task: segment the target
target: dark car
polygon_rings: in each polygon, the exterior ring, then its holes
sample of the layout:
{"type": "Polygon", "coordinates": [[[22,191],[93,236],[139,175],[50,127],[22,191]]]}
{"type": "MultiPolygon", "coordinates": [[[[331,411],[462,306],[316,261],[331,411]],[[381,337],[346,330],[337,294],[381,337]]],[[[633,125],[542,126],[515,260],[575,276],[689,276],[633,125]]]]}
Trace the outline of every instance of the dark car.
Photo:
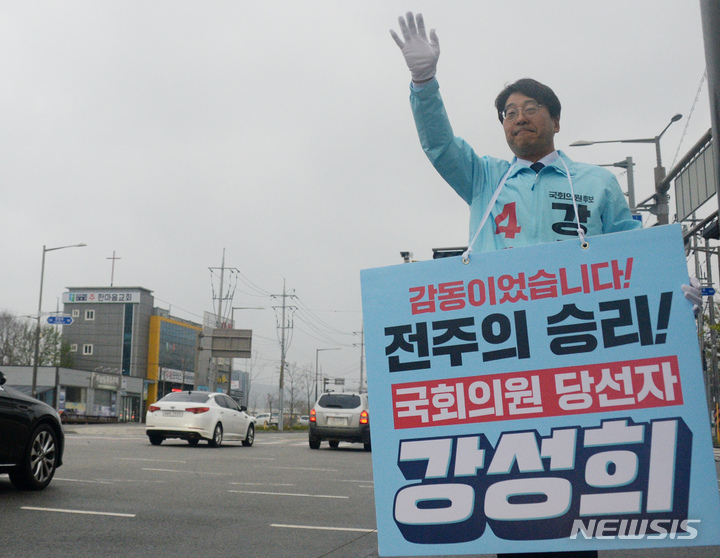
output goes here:
{"type": "Polygon", "coordinates": [[[362,443],[366,452],[371,450],[368,398],[367,394],[327,392],[321,395],[310,413],[309,420],[309,445],[311,449],[319,449],[322,441],[327,440],[331,448],[338,448],[339,442],[362,443]]]}
{"type": "Polygon", "coordinates": [[[4,374],[0,371],[0,474],[9,474],[12,484],[17,488],[23,490],[41,490],[47,487],[54,475],[57,467],[61,466],[64,446],[64,436],[59,415],[51,406],[4,385],[6,381],[4,374]]]}

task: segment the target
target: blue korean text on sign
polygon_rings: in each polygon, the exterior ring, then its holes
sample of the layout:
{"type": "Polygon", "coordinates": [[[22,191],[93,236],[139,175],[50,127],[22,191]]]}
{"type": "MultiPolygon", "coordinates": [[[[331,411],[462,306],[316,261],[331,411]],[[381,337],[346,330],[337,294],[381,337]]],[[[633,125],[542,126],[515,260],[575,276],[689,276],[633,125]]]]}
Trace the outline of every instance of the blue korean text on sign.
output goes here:
{"type": "Polygon", "coordinates": [[[47,319],[48,324],[57,325],[69,325],[73,323],[73,318],[70,316],[49,316],[47,319]]]}
{"type": "Polygon", "coordinates": [[[701,292],[702,296],[714,296],[716,292],[716,290],[712,287],[702,287],[701,292]]]}
{"type": "Polygon", "coordinates": [[[361,272],[369,394],[372,407],[373,462],[379,547],[381,556],[406,556],[629,549],[720,545],[720,503],[699,352],[692,306],[679,287],[689,282],[680,227],[676,225],[591,237],[585,251],[576,240],[490,253],[471,254],[468,266],[459,257],[367,270],[361,272]]]}

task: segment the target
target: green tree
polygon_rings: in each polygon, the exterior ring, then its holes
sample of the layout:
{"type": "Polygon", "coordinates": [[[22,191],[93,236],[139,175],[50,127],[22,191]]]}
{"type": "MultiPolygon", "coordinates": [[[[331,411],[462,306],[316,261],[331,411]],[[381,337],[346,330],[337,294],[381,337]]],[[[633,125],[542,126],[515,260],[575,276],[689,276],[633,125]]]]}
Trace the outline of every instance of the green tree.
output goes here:
{"type": "Polygon", "coordinates": [[[59,366],[66,368],[74,368],[74,360],[73,356],[71,352],[71,346],[68,342],[63,341],[60,346],[59,357],[59,366]]]}

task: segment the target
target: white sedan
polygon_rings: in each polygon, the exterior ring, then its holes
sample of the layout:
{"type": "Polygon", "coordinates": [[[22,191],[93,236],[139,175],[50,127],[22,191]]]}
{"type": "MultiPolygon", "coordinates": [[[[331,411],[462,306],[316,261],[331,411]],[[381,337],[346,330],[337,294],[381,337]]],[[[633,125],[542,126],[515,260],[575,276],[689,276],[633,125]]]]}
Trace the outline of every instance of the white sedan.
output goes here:
{"type": "Polygon", "coordinates": [[[148,407],[146,418],[146,432],[152,445],[160,445],[165,439],[176,438],[187,440],[190,445],[196,445],[201,440],[207,440],[211,447],[219,447],[224,440],[242,441],[243,446],[252,446],[255,434],[255,417],[247,414],[244,406],[240,406],[231,398],[225,394],[199,391],[172,392],[148,407]]]}

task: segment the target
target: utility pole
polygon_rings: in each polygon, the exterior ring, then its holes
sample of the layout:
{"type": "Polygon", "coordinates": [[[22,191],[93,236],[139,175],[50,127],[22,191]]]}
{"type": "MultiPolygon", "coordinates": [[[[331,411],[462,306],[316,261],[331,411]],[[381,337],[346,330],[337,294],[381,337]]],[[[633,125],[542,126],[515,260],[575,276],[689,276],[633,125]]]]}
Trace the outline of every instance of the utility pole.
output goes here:
{"type": "Polygon", "coordinates": [[[294,298],[293,294],[287,294],[285,279],[283,281],[283,290],[282,295],[273,295],[273,297],[277,296],[281,296],[282,300],[281,313],[281,319],[279,327],[281,331],[281,358],[280,367],[279,390],[279,401],[278,428],[279,432],[283,430],[284,416],[284,374],[286,354],[287,349],[286,344],[286,338],[285,329],[292,329],[292,323],[286,324],[286,309],[290,311],[296,308],[286,305],[286,298],[294,298]]]}
{"type": "Polygon", "coordinates": [[[358,393],[363,393],[364,375],[364,325],[363,325],[360,332],[354,332],[360,335],[360,343],[354,345],[360,347],[360,381],[359,386],[358,393]]]}
{"type": "Polygon", "coordinates": [[[222,328],[222,314],[223,292],[224,282],[225,260],[225,248],[223,248],[223,253],[221,267],[220,283],[219,287],[218,310],[216,316],[216,328],[222,328]]]}
{"type": "MultiPolygon", "coordinates": [[[[236,268],[227,268],[225,265],[225,248],[223,248],[222,262],[220,268],[214,267],[209,268],[210,272],[220,269],[220,280],[218,297],[212,299],[217,301],[217,309],[215,317],[215,327],[218,329],[232,327],[227,324],[227,320],[223,316],[223,312],[229,313],[228,308],[232,308],[233,295],[230,286],[225,294],[225,271],[240,271],[236,268]],[[228,304],[224,306],[226,300],[228,304]]],[[[219,366],[217,357],[211,359],[212,364],[208,380],[211,391],[214,391],[219,366]]],[[[229,394],[231,389],[233,360],[229,359],[230,363],[229,368],[227,393],[229,394]]]]}
{"type": "Polygon", "coordinates": [[[720,193],[720,39],[717,32],[720,21],[720,4],[715,0],[701,0],[700,3],[706,65],[707,65],[707,79],[713,139],[714,167],[716,182],[716,192],[720,193]]]}
{"type": "Polygon", "coordinates": [[[279,383],[279,401],[278,424],[278,430],[283,432],[284,420],[284,369],[286,352],[285,354],[285,300],[286,296],[285,283],[285,278],[283,284],[281,326],[281,357],[279,383]]]}

